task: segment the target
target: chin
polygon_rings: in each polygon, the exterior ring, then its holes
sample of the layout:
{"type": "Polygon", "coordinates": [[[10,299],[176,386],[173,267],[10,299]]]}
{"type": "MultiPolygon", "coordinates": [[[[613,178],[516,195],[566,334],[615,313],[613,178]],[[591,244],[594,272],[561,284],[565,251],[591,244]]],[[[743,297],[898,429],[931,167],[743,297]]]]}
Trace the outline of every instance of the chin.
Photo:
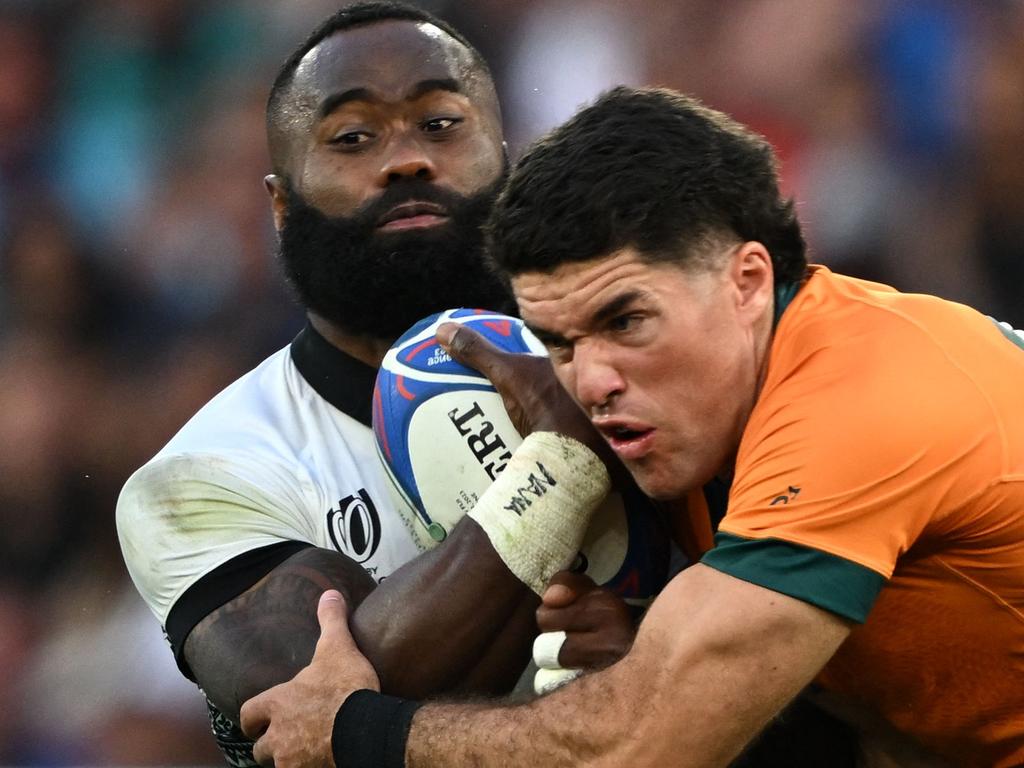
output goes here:
{"type": "Polygon", "coordinates": [[[718,462],[708,460],[708,457],[695,451],[685,454],[681,450],[670,456],[649,456],[637,462],[625,462],[627,468],[640,489],[650,498],[661,501],[668,501],[680,499],[693,490],[701,488],[715,476],[718,462]]]}
{"type": "Polygon", "coordinates": [[[694,486],[683,479],[681,475],[668,472],[647,472],[642,468],[628,467],[638,486],[649,498],[660,501],[670,501],[682,497],[694,486]]]}
{"type": "Polygon", "coordinates": [[[646,485],[642,483],[638,483],[638,485],[645,495],[651,499],[657,501],[667,502],[677,500],[686,497],[689,489],[675,485],[668,486],[654,485],[646,485]]]}

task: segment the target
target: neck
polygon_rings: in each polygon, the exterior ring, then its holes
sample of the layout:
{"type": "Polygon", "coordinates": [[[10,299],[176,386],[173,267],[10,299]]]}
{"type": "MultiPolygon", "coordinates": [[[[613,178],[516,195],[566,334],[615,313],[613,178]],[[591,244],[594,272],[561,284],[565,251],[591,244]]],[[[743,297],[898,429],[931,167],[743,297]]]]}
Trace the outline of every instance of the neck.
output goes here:
{"type": "Polygon", "coordinates": [[[392,342],[373,337],[352,334],[347,332],[322,316],[312,311],[308,311],[307,316],[314,329],[331,344],[352,357],[373,367],[379,367],[392,342]]]}
{"type": "Polygon", "coordinates": [[[772,341],[774,336],[774,312],[775,298],[773,297],[767,312],[763,315],[755,329],[755,364],[757,373],[754,402],[759,398],[767,373],[772,341]]]}
{"type": "MultiPolygon", "coordinates": [[[[767,375],[771,346],[774,335],[774,309],[775,301],[774,296],[769,303],[767,310],[754,326],[753,333],[753,342],[754,348],[753,359],[755,383],[753,396],[744,413],[742,419],[743,431],[758,400],[767,375]]],[[[731,484],[735,467],[736,453],[742,432],[737,438],[736,450],[731,453],[728,459],[716,475],[718,479],[727,484],[731,484]]]]}

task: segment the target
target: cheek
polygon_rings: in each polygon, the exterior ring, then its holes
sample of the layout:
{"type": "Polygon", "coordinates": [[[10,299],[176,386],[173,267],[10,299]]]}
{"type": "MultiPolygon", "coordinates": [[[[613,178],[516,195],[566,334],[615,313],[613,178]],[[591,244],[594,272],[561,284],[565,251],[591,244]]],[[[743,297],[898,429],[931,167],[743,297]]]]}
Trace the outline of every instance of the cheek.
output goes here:
{"type": "Polygon", "coordinates": [[[738,358],[728,345],[703,343],[698,345],[677,346],[663,350],[647,368],[643,386],[658,394],[657,398],[668,417],[679,422],[690,431],[701,425],[707,430],[714,423],[727,416],[733,396],[740,384],[741,367],[738,358]]]}
{"type": "Polygon", "coordinates": [[[441,148],[442,160],[449,168],[453,183],[462,193],[471,193],[495,182],[501,173],[504,165],[500,145],[496,145],[489,137],[479,134],[465,142],[456,142],[441,148]]]}
{"type": "Polygon", "coordinates": [[[740,346],[734,345],[722,345],[707,351],[693,393],[697,401],[692,423],[699,425],[708,448],[716,453],[730,450],[737,426],[754,385],[750,368],[740,346]]]}
{"type": "Polygon", "coordinates": [[[315,206],[328,216],[351,216],[370,198],[377,192],[373,182],[373,174],[364,160],[347,160],[343,163],[337,158],[332,157],[323,160],[311,161],[306,167],[302,179],[302,193],[308,202],[315,206]]]}

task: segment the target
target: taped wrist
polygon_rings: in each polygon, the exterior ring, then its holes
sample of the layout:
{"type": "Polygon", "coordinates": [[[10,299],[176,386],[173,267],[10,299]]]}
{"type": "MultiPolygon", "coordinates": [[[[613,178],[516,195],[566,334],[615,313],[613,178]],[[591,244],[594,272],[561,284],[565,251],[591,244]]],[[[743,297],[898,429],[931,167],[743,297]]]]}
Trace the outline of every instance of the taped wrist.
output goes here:
{"type": "Polygon", "coordinates": [[[587,447],[572,438],[552,432],[536,432],[530,434],[516,450],[504,470],[482,495],[469,514],[485,531],[495,550],[513,574],[539,595],[543,592],[554,573],[569,567],[577,555],[592,514],[610,490],[610,479],[603,462],[587,447]]]}
{"type": "Polygon", "coordinates": [[[406,743],[414,714],[422,704],[416,701],[407,700],[364,689],[352,693],[340,707],[335,717],[331,742],[334,765],[349,768],[404,768],[406,743]]]}

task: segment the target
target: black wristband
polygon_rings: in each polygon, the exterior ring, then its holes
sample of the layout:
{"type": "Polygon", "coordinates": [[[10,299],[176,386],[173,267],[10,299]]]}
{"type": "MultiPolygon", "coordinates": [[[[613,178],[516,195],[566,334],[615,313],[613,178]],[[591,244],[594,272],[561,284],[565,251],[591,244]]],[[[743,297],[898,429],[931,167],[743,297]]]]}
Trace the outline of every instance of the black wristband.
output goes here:
{"type": "Polygon", "coordinates": [[[353,692],[337,711],[332,732],[332,752],[336,768],[405,768],[405,749],[413,716],[420,706],[419,702],[386,695],[366,689],[353,692]]]}

